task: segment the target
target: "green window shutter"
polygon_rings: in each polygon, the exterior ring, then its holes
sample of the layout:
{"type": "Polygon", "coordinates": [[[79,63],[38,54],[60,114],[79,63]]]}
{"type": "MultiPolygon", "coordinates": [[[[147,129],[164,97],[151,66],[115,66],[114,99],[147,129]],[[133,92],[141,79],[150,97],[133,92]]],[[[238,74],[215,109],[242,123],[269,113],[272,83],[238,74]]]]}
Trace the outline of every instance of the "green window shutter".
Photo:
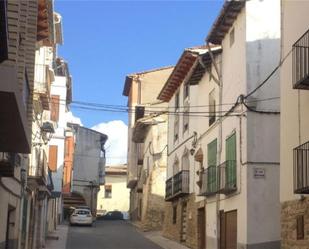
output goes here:
{"type": "Polygon", "coordinates": [[[229,137],[226,141],[226,161],[230,161],[229,160],[235,161],[236,159],[236,133],[233,134],[233,135],[229,137]]]}
{"type": "Polygon", "coordinates": [[[226,139],[226,181],[227,187],[231,187],[236,186],[236,133],[233,134],[233,135],[226,139]]]}
{"type": "Polygon", "coordinates": [[[209,143],[207,147],[208,163],[208,169],[207,184],[207,188],[208,192],[213,193],[215,193],[217,190],[217,177],[216,173],[217,161],[217,139],[216,139],[209,143]]]}
{"type": "Polygon", "coordinates": [[[216,166],[217,162],[217,139],[214,140],[210,143],[209,143],[207,147],[208,151],[208,167],[211,166],[216,166]]]}

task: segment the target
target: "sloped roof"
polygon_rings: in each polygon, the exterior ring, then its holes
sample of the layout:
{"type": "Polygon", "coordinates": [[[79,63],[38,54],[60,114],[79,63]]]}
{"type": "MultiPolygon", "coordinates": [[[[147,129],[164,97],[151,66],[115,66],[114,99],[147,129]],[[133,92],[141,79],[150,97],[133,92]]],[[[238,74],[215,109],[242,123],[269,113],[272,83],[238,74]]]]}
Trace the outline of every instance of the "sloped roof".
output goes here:
{"type": "MultiPolygon", "coordinates": [[[[158,99],[164,101],[168,102],[172,97],[187,76],[190,71],[191,71],[193,66],[195,66],[194,70],[188,81],[192,85],[197,84],[204,74],[205,70],[204,66],[210,62],[210,57],[208,54],[208,49],[206,45],[199,46],[185,49],[170,76],[159,94],[158,99]],[[199,57],[201,57],[203,63],[197,62],[199,61],[199,57]]],[[[221,46],[215,46],[211,45],[210,48],[215,53],[221,52],[221,46]]]]}
{"type": "Polygon", "coordinates": [[[225,0],[225,2],[219,14],[211,28],[206,38],[206,42],[214,44],[221,44],[222,41],[226,34],[229,30],[240,12],[245,5],[245,0],[225,0]]]}

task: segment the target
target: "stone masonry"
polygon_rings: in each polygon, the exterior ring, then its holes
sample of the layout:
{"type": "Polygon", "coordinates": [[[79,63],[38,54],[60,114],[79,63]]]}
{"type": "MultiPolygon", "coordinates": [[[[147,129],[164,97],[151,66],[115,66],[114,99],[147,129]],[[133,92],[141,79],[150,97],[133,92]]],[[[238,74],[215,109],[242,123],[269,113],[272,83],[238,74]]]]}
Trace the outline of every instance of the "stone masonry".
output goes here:
{"type": "Polygon", "coordinates": [[[281,208],[281,240],[282,238],[281,247],[283,249],[309,249],[309,199],[307,196],[305,199],[299,200],[290,201],[282,203],[281,208]],[[304,220],[304,239],[297,239],[297,216],[303,216],[304,220]]]}
{"type": "Polygon", "coordinates": [[[182,206],[185,201],[187,203],[186,222],[187,226],[186,231],[186,240],[182,243],[191,248],[196,249],[197,247],[197,208],[195,200],[195,196],[196,195],[192,194],[187,197],[181,198],[173,202],[166,202],[165,207],[165,216],[163,230],[163,236],[176,241],[181,242],[181,232],[182,206]],[[173,207],[177,205],[177,217],[175,225],[173,223],[173,207]]]}

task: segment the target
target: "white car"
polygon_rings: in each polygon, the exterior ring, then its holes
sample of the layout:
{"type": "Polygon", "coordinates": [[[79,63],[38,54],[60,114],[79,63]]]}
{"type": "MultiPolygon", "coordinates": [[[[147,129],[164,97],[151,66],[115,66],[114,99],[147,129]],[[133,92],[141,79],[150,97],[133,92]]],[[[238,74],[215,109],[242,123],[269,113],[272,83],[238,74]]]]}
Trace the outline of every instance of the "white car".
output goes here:
{"type": "Polygon", "coordinates": [[[91,210],[85,209],[75,209],[71,216],[70,217],[70,225],[87,225],[92,226],[93,221],[93,217],[90,211],[91,210]]]}

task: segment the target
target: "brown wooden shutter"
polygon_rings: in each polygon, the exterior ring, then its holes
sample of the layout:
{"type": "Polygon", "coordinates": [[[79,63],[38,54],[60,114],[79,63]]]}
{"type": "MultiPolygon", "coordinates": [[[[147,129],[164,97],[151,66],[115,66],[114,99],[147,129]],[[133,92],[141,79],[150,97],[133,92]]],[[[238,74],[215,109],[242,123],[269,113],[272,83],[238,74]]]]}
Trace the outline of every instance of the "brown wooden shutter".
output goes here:
{"type": "Polygon", "coordinates": [[[57,122],[58,122],[59,118],[59,112],[60,96],[58,95],[52,95],[51,98],[51,120],[57,122]]]}
{"type": "Polygon", "coordinates": [[[58,146],[54,145],[50,145],[49,148],[49,167],[52,172],[56,172],[57,170],[57,160],[58,146]]]}

